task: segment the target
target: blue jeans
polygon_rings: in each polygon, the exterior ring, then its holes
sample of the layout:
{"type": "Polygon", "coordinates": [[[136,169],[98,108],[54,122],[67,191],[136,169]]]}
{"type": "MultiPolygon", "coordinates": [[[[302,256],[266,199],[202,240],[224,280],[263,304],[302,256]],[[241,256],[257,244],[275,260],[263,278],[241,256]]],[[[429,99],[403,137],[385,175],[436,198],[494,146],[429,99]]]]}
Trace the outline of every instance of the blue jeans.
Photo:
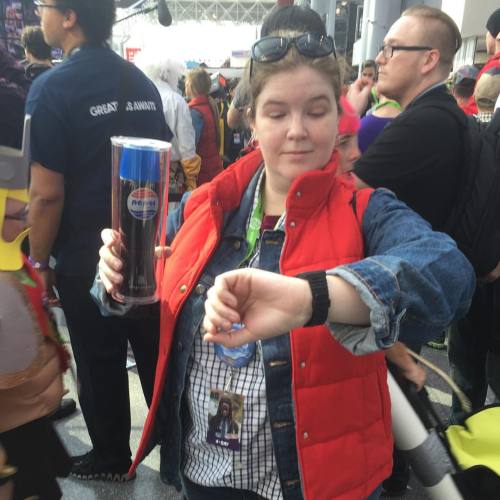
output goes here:
{"type": "MultiPolygon", "coordinates": [[[[242,490],[224,487],[208,487],[196,484],[192,482],[183,475],[182,478],[183,494],[187,500],[264,500],[264,498],[254,492],[246,490],[242,490]]],[[[381,484],[366,500],[378,500],[382,489],[381,484]]]]}
{"type": "Polygon", "coordinates": [[[378,500],[382,491],[382,485],[381,485],[366,499],[369,500],[378,500]]]}

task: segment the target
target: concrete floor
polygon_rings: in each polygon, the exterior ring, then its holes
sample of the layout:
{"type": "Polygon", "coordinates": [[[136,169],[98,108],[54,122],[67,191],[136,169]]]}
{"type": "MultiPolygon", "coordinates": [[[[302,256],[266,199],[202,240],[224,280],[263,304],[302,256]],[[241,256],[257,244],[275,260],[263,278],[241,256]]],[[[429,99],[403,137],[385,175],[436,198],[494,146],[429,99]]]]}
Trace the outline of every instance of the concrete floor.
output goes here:
{"type": "MultiPolygon", "coordinates": [[[[162,483],[159,476],[160,451],[157,447],[144,461],[138,468],[136,479],[126,483],[121,483],[98,481],[86,481],[73,478],[61,479],[60,483],[64,498],[70,500],[154,500],[158,499],[167,500],[181,500],[183,496],[174,489],[162,483]]],[[[59,422],[56,427],[70,455],[80,455],[90,450],[90,441],[80,409],[75,415],[59,422]]],[[[140,437],[147,412],[147,407],[143,395],[136,369],[132,366],[129,370],[129,378],[132,426],[131,433],[131,447],[133,454],[137,449],[140,437]]],[[[66,375],[65,380],[66,388],[71,392],[65,397],[72,397],[77,401],[75,384],[71,376],[66,375]]],[[[58,310],[58,321],[63,337],[68,338],[64,320],[58,310]]]]}
{"type": "MultiPolygon", "coordinates": [[[[159,451],[157,447],[138,468],[136,480],[126,483],[109,483],[98,481],[84,481],[71,478],[60,480],[64,497],[71,500],[106,500],[110,499],[131,500],[151,500],[149,499],[181,500],[183,496],[173,488],[168,487],[161,482],[159,475],[159,451]]],[[[90,442],[80,410],[76,415],[58,423],[57,428],[70,454],[75,455],[84,453],[90,449],[90,442]]],[[[130,367],[129,376],[132,410],[132,424],[131,447],[133,451],[137,449],[138,443],[147,411],[135,367],[130,367]]],[[[431,373],[428,376],[428,386],[431,397],[439,414],[446,421],[447,416],[451,402],[451,397],[445,384],[436,376],[431,373]]],[[[448,367],[446,352],[425,348],[422,355],[446,371],[448,367]]],[[[406,500],[428,499],[423,489],[412,475],[408,492],[402,497],[406,500]]],[[[75,398],[75,385],[70,377],[66,377],[67,381],[66,385],[70,392],[68,396],[75,398]]]]}

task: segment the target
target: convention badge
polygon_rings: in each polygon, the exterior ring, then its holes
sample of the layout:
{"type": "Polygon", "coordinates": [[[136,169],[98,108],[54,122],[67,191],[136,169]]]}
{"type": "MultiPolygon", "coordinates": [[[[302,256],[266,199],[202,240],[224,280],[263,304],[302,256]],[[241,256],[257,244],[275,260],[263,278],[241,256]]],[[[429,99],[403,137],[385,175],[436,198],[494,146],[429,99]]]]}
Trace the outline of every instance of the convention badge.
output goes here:
{"type": "Polygon", "coordinates": [[[207,443],[238,452],[241,448],[241,433],[243,418],[243,410],[244,396],[240,395],[224,390],[212,389],[210,393],[208,416],[208,420],[207,443]]]}
{"type": "Polygon", "coordinates": [[[239,132],[234,132],[233,135],[233,143],[236,145],[240,145],[241,143],[241,137],[239,132]]]}

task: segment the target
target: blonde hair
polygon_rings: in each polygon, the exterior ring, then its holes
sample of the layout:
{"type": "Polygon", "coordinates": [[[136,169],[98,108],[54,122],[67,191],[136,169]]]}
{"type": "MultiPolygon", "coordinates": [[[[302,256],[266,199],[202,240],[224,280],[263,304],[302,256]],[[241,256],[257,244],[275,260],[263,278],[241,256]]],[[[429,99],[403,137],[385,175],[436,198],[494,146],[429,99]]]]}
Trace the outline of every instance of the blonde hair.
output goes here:
{"type": "Polygon", "coordinates": [[[208,102],[216,127],[216,141],[218,149],[220,149],[221,141],[222,137],[220,132],[219,121],[220,116],[216,102],[209,94],[211,86],[211,80],[209,74],[202,68],[196,68],[190,71],[189,71],[186,77],[186,84],[189,84],[193,97],[201,96],[205,96],[208,98],[208,102]]]}
{"type": "Polygon", "coordinates": [[[456,24],[451,17],[439,9],[424,5],[418,5],[409,8],[403,12],[402,17],[412,17],[420,19],[425,28],[422,26],[421,43],[428,45],[433,48],[438,49],[440,54],[440,58],[439,63],[443,71],[448,74],[451,69],[454,57],[462,43],[462,38],[459,30],[456,24]],[[428,26],[428,22],[435,24],[432,28],[428,26]]]}
{"type": "Polygon", "coordinates": [[[198,96],[203,95],[208,96],[211,86],[211,80],[209,74],[202,68],[196,68],[188,72],[186,79],[186,83],[188,83],[192,91],[194,96],[198,96]]]}
{"type": "Polygon", "coordinates": [[[276,74],[294,70],[301,66],[305,66],[314,70],[321,74],[331,83],[335,96],[336,103],[340,113],[339,99],[341,94],[341,74],[339,65],[333,55],[317,58],[310,58],[301,55],[293,45],[284,57],[277,61],[269,63],[264,63],[252,62],[252,73],[250,76],[250,64],[246,64],[245,79],[249,82],[250,94],[250,115],[255,119],[255,105],[256,101],[269,79],[276,74]]]}

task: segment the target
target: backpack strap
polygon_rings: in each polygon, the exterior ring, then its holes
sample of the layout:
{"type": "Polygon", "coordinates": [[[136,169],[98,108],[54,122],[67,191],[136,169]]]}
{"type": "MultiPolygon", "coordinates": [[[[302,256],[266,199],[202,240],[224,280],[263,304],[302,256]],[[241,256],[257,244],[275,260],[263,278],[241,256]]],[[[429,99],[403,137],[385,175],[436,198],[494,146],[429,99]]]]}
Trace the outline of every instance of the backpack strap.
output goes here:
{"type": "Polygon", "coordinates": [[[375,189],[369,188],[364,188],[359,190],[354,191],[350,202],[354,213],[359,223],[362,227],[363,216],[371,196],[375,189]]]}
{"type": "Polygon", "coordinates": [[[479,129],[478,125],[475,119],[467,115],[457,106],[450,103],[445,103],[440,100],[430,100],[420,105],[423,107],[434,108],[445,112],[454,119],[459,126],[460,130],[461,156],[462,160],[458,174],[458,188],[449,217],[443,229],[448,234],[453,235],[456,229],[465,208],[466,203],[471,197],[478,166],[478,162],[473,160],[479,157],[481,143],[479,129]]]}

